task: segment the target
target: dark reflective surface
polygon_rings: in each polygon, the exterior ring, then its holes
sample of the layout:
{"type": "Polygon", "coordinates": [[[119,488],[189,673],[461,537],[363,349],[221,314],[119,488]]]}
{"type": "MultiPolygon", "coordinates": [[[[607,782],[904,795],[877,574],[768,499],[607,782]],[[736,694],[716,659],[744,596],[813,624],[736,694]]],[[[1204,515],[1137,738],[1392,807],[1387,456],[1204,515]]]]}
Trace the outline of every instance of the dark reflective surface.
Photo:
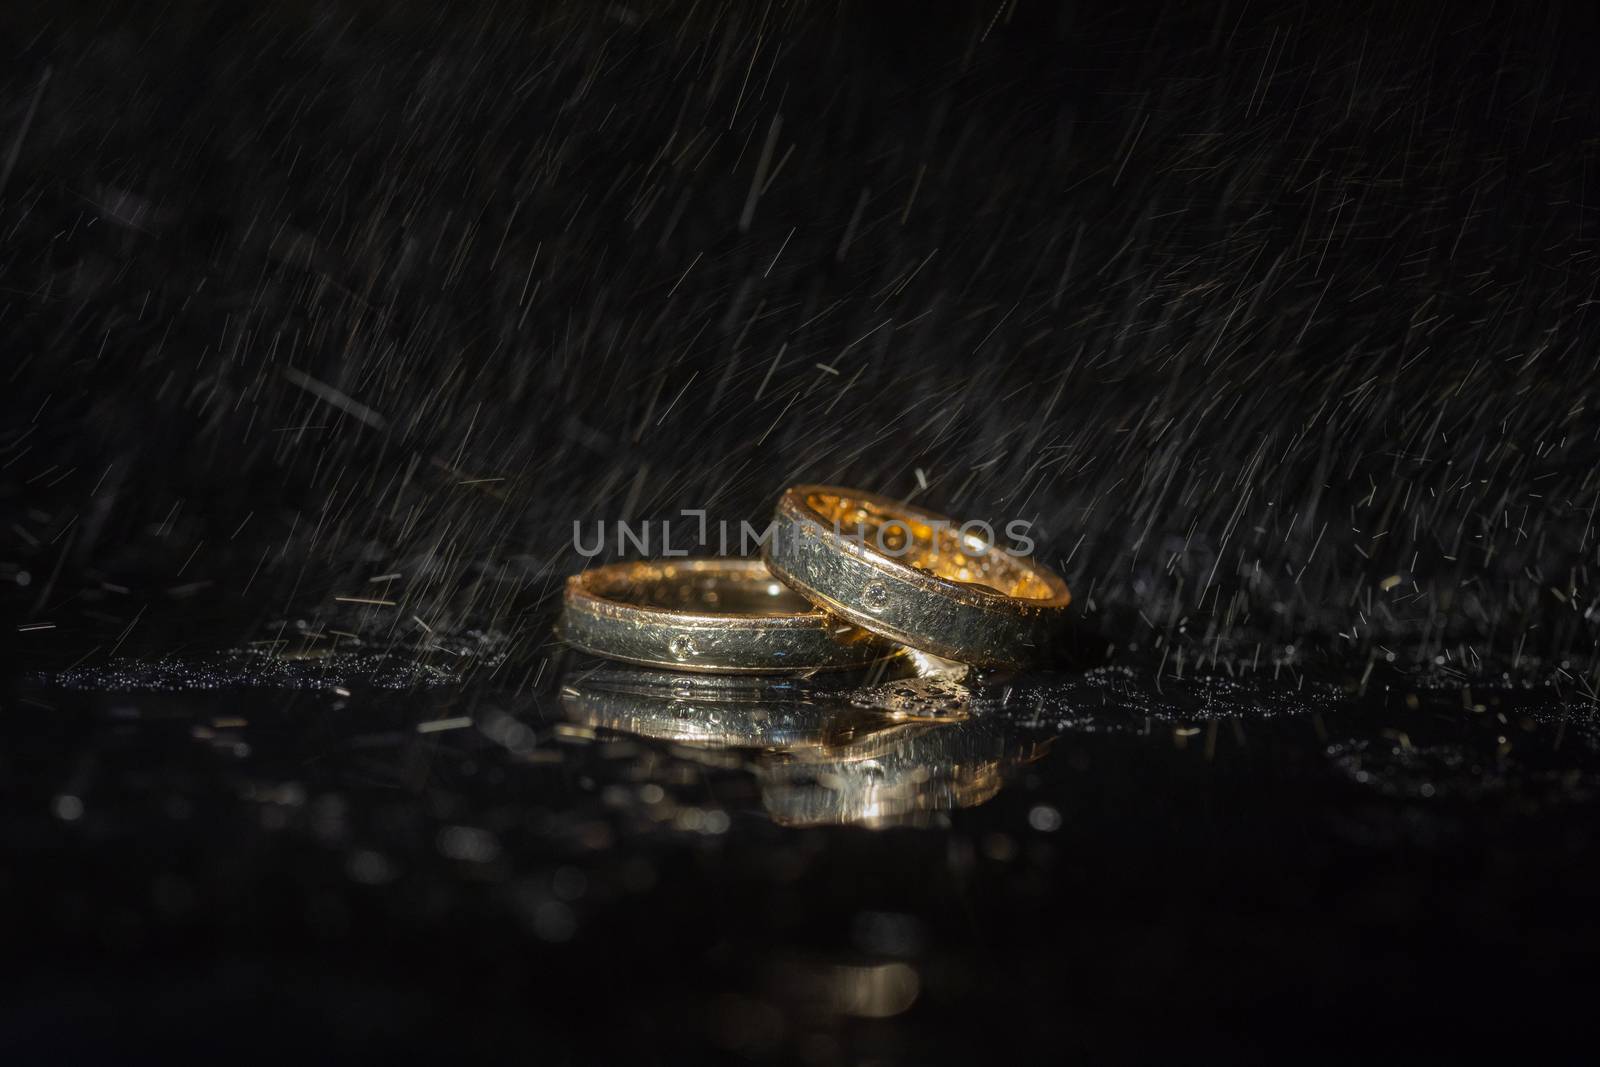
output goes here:
{"type": "MultiPolygon", "coordinates": [[[[258,1003],[297,1015],[330,999],[346,1009],[311,1026],[318,1051],[458,1041],[476,1052],[538,1031],[562,1056],[697,1055],[920,1058],[966,1054],[979,1017],[1004,1021],[997,1047],[1048,1041],[1119,1053],[1184,1052],[1190,1034],[1208,1050],[1248,1051],[1330,997],[1368,1006],[1410,996],[1417,1017],[1438,1024],[1459,1007],[1565,1004],[1588,987],[1563,961],[1597,947],[1588,907],[1600,738],[1592,712],[1545,684],[1461,686],[1399,675],[1346,682],[1160,673],[1136,661],[1073,674],[728,680],[681,677],[556,656],[521,689],[440,679],[419,686],[381,655],[354,648],[333,657],[282,661],[251,652],[72,671],[30,681],[7,701],[1,774],[13,852],[0,903],[31,920],[16,948],[51,952],[41,981],[13,989],[6,1030],[29,1046],[91,1054],[133,1046],[216,1050],[259,1022],[258,1003]],[[1137,1031],[1133,1006],[1144,1002],[1176,1025],[1137,1031]],[[68,1025],[91,1002],[114,1028],[68,1025]],[[186,1023],[157,1031],[166,1005],[181,1006],[186,1023]],[[1494,932],[1537,913],[1515,940],[1494,932]]],[[[265,1048],[304,1049],[298,1028],[265,1037],[265,1048]]]]}

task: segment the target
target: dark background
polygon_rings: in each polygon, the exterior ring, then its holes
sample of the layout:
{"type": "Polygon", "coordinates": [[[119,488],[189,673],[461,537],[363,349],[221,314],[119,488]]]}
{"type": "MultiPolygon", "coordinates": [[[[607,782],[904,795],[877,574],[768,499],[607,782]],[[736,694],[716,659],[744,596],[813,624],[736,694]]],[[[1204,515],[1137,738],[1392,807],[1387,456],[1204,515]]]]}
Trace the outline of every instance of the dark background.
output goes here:
{"type": "Polygon", "coordinates": [[[572,520],[662,518],[694,506],[731,521],[763,518],[785,483],[832,480],[907,495],[964,516],[1032,519],[1086,609],[1189,616],[1200,643],[1244,625],[1320,638],[1357,657],[1388,636],[1430,658],[1455,639],[1481,640],[1480,653],[1586,650],[1595,481],[1592,206],[1585,206],[1596,113],[1583,20],[1524,8],[1190,8],[823,6],[377,5],[91,10],[71,5],[11,8],[3,99],[11,167],[4,192],[5,505],[5,566],[31,572],[23,611],[42,615],[95,597],[107,632],[180,599],[237,602],[245,614],[314,608],[344,580],[404,570],[408,601],[463,618],[551,592],[569,568],[572,520]],[[363,422],[295,384],[294,371],[333,387],[374,413],[363,422]]]}
{"type": "MultiPolygon", "coordinates": [[[[256,842],[221,814],[206,832],[170,828],[170,797],[237,796],[237,780],[183,764],[155,731],[92,758],[112,697],[12,696],[5,706],[11,937],[48,975],[19,1013],[37,1055],[86,1013],[156,1049],[184,1035],[199,1050],[243,1032],[300,1052],[298,1019],[342,1051],[377,1037],[581,1059],[626,1052],[671,1059],[704,1039],[727,1055],[770,1055],[791,1043],[730,1037],[704,1019],[762,1017],[748,970],[849,940],[862,908],[918,914],[950,980],[899,1022],[806,1045],[810,1059],[980,1054],[996,1041],[1210,1058],[1296,1037],[1315,1054],[1549,1039],[1585,985],[1572,955],[1595,944],[1579,891],[1591,883],[1587,750],[1559,733],[1535,769],[1506,769],[1502,726],[1456,722],[1491,688],[1529,705],[1530,734],[1586,719],[1594,685],[1597,468],[1594,21],[1588,6],[572,4],[19,5],[0,13],[0,595],[26,686],[130,656],[199,655],[281,633],[345,627],[372,646],[418,657],[426,634],[486,635],[505,663],[487,684],[545,704],[559,667],[549,634],[576,520],[670,518],[684,506],[754,521],[796,480],[860,485],[961,515],[1033,520],[1042,557],[1069,578],[1084,626],[1131,659],[1146,706],[1172,661],[1230,678],[1272,663],[1345,693],[1362,743],[1391,744],[1397,715],[1422,714],[1467,754],[1428,773],[1498,783],[1457,810],[1351,800],[1321,727],[1244,754],[1220,776],[1123,740],[1028,786],[1094,813],[1077,837],[970,880],[956,859],[1026,825],[1030,801],[1010,794],[938,831],[748,831],[714,852],[627,839],[662,865],[654,895],[608,910],[571,945],[527,947],[454,875],[411,893],[342,889],[344,863],[256,842]],[[49,806],[87,759],[155,821],[62,828],[49,806]],[[386,613],[348,607],[390,573],[386,613]],[[767,877],[797,853],[814,857],[799,884],[767,877]],[[1395,703],[1415,680],[1423,710],[1395,703]]],[[[457,808],[395,816],[450,824],[504,802],[581,813],[582,767],[533,785],[462,784],[457,808]]],[[[258,698],[283,747],[252,741],[262,780],[302,777],[323,743],[297,718],[308,697],[258,698]]],[[[406,690],[355,710],[348,735],[434,715],[439,697],[406,690]]],[[[561,851],[543,823],[520,853],[545,878],[561,851]]],[[[210,721],[221,707],[163,696],[144,714],[210,721]]],[[[392,853],[428,851],[432,835],[386,827],[392,853]]]]}

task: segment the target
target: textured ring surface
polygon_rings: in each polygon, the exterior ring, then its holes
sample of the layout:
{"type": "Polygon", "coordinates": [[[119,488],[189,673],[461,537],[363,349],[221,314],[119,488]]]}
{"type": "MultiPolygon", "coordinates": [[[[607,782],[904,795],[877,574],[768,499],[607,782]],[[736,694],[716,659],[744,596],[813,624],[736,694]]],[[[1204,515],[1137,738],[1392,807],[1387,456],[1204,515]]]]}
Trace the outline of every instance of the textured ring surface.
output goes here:
{"type": "Polygon", "coordinates": [[[727,673],[765,673],[855,667],[886,657],[894,650],[864,632],[818,610],[774,578],[761,560],[732,558],[617,563],[582,572],[567,579],[561,633],[570,644],[596,655],[643,665],[693,671],[727,673]]]}
{"type": "Polygon", "coordinates": [[[1068,587],[1056,573],[1030,559],[1013,555],[989,540],[959,531],[953,520],[876,495],[844,488],[812,485],[790,488],[779,501],[774,530],[763,551],[771,572],[821,608],[871,632],[939,656],[983,667],[1023,667],[1048,661],[1058,655],[1067,623],[1068,587]]]}

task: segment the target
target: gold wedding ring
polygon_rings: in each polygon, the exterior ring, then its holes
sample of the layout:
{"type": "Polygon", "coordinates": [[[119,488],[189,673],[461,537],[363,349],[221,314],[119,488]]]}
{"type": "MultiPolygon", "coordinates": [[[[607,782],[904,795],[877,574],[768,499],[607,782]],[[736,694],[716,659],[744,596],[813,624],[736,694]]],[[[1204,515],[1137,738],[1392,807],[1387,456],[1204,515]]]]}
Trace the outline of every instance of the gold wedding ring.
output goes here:
{"type": "Polygon", "coordinates": [[[937,656],[983,667],[1018,668],[1048,662],[1059,653],[1066,630],[1070,592],[1059,575],[1030,559],[1011,554],[989,538],[967,533],[950,519],[873,494],[831,486],[809,485],[790,488],[780,499],[770,540],[764,545],[764,558],[772,574],[822,609],[865,630],[937,656]]]}
{"type": "Polygon", "coordinates": [[[599,656],[645,665],[700,672],[761,673],[856,667],[884,658],[893,650],[857,628],[819,610],[775,579],[760,559],[727,558],[617,563],[585,571],[567,579],[562,634],[571,645],[599,656]]]}

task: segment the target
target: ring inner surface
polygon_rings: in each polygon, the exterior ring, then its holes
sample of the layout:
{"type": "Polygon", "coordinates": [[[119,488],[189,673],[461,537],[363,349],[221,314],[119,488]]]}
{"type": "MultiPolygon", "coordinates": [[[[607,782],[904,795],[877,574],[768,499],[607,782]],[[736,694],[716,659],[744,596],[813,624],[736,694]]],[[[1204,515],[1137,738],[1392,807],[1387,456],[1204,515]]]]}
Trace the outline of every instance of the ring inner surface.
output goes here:
{"type": "Polygon", "coordinates": [[[962,536],[958,524],[936,527],[913,514],[902,513],[869,501],[832,494],[813,493],[806,496],[806,505],[839,531],[920,570],[949,581],[986,588],[1009,597],[1025,599],[1048,599],[1055,595],[1049,584],[1009,553],[987,539],[974,535],[962,536]]]}
{"type": "Polygon", "coordinates": [[[732,567],[727,570],[704,570],[661,565],[640,564],[623,570],[613,577],[595,581],[591,588],[596,595],[635,606],[699,613],[775,616],[808,613],[814,610],[813,605],[759,567],[732,567]]]}

